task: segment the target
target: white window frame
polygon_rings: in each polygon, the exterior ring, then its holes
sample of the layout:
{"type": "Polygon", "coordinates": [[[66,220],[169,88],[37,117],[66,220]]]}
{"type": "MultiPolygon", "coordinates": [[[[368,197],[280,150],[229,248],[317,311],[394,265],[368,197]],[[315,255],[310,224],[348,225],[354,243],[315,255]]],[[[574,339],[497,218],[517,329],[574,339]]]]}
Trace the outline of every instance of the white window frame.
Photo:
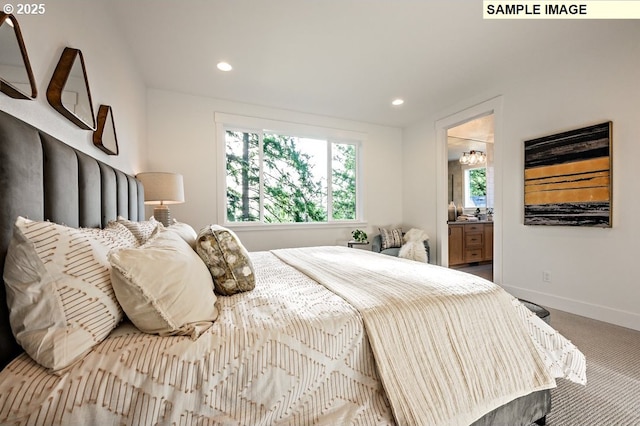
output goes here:
{"type": "MultiPolygon", "coordinates": [[[[217,181],[217,202],[218,218],[226,227],[241,229],[277,229],[310,228],[343,227],[365,226],[363,192],[362,169],[363,146],[366,139],[366,133],[305,124],[216,112],[215,114],[218,176],[217,181]],[[325,222],[264,223],[262,178],[260,182],[260,221],[248,222],[231,222],[227,221],[226,154],[226,130],[244,132],[248,131],[274,133],[316,139],[323,139],[327,141],[327,202],[328,218],[332,218],[332,199],[331,182],[332,170],[331,151],[332,143],[344,143],[356,145],[356,220],[337,220],[329,219],[325,222]]],[[[260,154],[262,157],[262,135],[260,141],[260,154]]],[[[260,173],[262,176],[262,158],[260,158],[260,173]]]]}

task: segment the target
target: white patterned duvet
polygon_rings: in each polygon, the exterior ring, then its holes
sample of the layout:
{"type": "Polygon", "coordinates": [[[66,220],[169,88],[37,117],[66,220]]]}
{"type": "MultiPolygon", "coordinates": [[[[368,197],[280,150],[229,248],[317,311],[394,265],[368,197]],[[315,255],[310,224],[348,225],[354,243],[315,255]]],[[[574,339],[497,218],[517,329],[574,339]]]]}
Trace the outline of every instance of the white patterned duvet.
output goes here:
{"type": "MultiPolygon", "coordinates": [[[[23,353],[0,373],[0,424],[121,425],[192,425],[291,425],[396,424],[378,374],[371,347],[359,312],[343,299],[267,252],[250,254],[256,270],[256,285],[253,291],[216,299],[220,316],[211,328],[195,341],[185,337],[160,337],[140,332],[128,322],[122,324],[90,353],[60,375],[52,375],[23,353]]],[[[516,302],[515,306],[541,351],[558,352],[546,364],[555,366],[554,377],[567,376],[567,353],[576,352],[573,347],[559,347],[552,328],[540,328],[541,321],[516,302]]],[[[585,379],[579,374],[573,380],[585,379]]]]}
{"type": "Polygon", "coordinates": [[[229,297],[218,297],[219,318],[207,332],[195,341],[185,337],[160,337],[140,332],[128,322],[121,324],[108,338],[61,376],[52,375],[23,353],[0,373],[0,424],[129,425],[177,424],[181,425],[366,424],[393,424],[393,419],[383,390],[377,376],[369,344],[358,312],[340,298],[266,252],[251,253],[257,273],[256,289],[229,297]]]}

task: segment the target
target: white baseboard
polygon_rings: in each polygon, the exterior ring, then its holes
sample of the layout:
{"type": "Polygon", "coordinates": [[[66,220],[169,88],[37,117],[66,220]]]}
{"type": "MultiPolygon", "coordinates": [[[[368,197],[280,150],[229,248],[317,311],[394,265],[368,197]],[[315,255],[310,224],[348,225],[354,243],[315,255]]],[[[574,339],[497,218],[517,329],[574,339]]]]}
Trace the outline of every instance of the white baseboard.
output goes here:
{"type": "Polygon", "coordinates": [[[531,301],[538,304],[555,309],[590,318],[633,329],[640,331],[640,314],[630,312],[562,297],[554,295],[506,285],[501,285],[505,290],[516,297],[531,301]]]}

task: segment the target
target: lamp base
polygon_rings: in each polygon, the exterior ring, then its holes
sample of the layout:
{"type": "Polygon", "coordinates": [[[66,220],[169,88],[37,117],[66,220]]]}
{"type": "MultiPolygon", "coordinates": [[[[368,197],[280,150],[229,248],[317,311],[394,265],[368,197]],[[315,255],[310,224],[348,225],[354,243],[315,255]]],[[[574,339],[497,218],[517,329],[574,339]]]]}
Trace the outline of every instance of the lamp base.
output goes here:
{"type": "Polygon", "coordinates": [[[165,205],[160,205],[155,207],[153,213],[155,219],[166,227],[170,226],[171,222],[171,216],[169,208],[165,205]]]}

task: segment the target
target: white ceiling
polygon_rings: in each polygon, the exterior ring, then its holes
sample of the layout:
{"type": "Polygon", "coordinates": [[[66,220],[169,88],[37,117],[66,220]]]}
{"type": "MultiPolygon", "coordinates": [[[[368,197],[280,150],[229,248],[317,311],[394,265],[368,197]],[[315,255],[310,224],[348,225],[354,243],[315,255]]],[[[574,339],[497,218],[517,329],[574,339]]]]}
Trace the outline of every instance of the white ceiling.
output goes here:
{"type": "Polygon", "coordinates": [[[468,152],[472,150],[487,152],[487,143],[494,143],[494,115],[491,114],[472,120],[449,129],[447,133],[448,139],[448,161],[458,160],[464,152],[468,152]]]}
{"type": "Polygon", "coordinates": [[[563,46],[569,51],[572,44],[597,31],[599,23],[582,21],[496,21],[482,20],[482,1],[422,0],[102,0],[110,2],[118,28],[130,45],[143,77],[149,87],[366,122],[402,127],[480,93],[488,92],[504,78],[528,71],[532,73],[543,64],[559,59],[563,46]],[[229,73],[218,72],[215,64],[227,60],[235,69],[229,73]],[[405,98],[405,105],[393,108],[389,103],[397,97],[405,98]],[[544,49],[552,44],[558,49],[544,49]]]}

